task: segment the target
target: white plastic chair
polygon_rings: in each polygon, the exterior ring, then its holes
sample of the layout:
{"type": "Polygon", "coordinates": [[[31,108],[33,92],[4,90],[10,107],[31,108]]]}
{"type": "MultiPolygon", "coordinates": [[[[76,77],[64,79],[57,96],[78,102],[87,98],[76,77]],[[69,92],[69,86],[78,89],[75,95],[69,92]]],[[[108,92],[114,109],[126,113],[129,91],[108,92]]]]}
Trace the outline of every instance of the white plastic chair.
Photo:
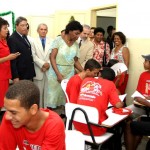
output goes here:
{"type": "Polygon", "coordinates": [[[72,130],[67,130],[65,131],[66,135],[66,140],[65,138],[66,146],[66,150],[84,150],[85,145],[84,136],[80,131],[72,130]]]}
{"type": "Polygon", "coordinates": [[[68,103],[69,103],[69,99],[67,94],[66,91],[67,84],[69,80],[67,79],[63,79],[61,82],[61,86],[64,92],[68,103]]]}
{"type": "MultiPolygon", "coordinates": [[[[88,122],[89,123],[93,123],[100,126],[98,123],[99,121],[99,117],[98,110],[96,108],[88,106],[85,106],[77,104],[70,103],[66,103],[65,108],[67,119],[66,127],[68,130],[72,124],[72,120],[74,120],[74,121],[82,123],[87,124],[87,120],[86,121],[85,116],[84,112],[85,112],[87,116],[89,121],[88,122]]],[[[106,133],[100,136],[86,135],[84,135],[85,142],[89,144],[90,143],[94,145],[98,146],[98,148],[99,150],[102,144],[103,143],[113,136],[113,134],[111,133],[106,132],[106,133]]]]}

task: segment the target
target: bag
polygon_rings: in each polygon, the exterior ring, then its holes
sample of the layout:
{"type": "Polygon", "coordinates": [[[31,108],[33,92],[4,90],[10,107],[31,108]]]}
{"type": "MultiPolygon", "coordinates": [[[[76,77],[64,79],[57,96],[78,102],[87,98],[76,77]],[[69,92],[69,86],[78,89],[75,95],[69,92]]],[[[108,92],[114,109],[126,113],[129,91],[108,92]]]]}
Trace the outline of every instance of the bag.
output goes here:
{"type": "Polygon", "coordinates": [[[105,41],[104,51],[103,60],[102,67],[107,67],[106,54],[106,43],[105,41]]]}
{"type": "Polygon", "coordinates": [[[128,108],[117,108],[113,107],[112,110],[112,112],[120,115],[130,115],[132,112],[132,110],[128,108]],[[124,110],[125,110],[125,111],[124,112],[124,110]]]}

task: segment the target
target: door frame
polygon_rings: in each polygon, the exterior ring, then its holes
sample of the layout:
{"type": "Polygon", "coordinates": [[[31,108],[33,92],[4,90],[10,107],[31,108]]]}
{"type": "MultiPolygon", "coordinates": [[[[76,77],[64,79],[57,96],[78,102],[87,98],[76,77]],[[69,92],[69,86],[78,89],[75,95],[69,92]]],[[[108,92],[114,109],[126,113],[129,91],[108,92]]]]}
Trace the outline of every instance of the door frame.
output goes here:
{"type": "Polygon", "coordinates": [[[102,6],[95,8],[91,9],[91,22],[90,26],[92,27],[96,27],[97,23],[97,11],[110,9],[115,8],[116,8],[116,30],[117,28],[117,21],[118,23],[117,19],[118,17],[117,16],[118,12],[117,14],[118,11],[117,4],[114,4],[110,5],[102,6]]]}

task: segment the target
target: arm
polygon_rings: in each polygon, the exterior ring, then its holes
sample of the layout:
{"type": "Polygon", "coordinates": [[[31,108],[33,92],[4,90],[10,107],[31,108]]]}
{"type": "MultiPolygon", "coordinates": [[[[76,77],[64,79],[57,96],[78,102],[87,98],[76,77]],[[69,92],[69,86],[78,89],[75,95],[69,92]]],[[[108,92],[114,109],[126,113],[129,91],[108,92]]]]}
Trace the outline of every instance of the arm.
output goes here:
{"type": "Polygon", "coordinates": [[[108,64],[110,57],[110,47],[108,43],[106,43],[106,61],[108,64]]]}
{"type": "Polygon", "coordinates": [[[36,52],[36,47],[34,42],[31,43],[31,47],[33,58],[33,59],[36,65],[41,69],[45,62],[41,59],[39,58],[36,52]]]}
{"type": "MultiPolygon", "coordinates": [[[[19,60],[15,59],[11,61],[11,65],[12,77],[14,82],[19,81],[19,78],[17,66],[17,61],[19,60]]],[[[8,45],[11,53],[15,53],[14,54],[18,52],[20,50],[17,48],[16,41],[12,38],[10,37],[8,41],[8,45]]]]}
{"type": "Polygon", "coordinates": [[[85,64],[88,60],[93,58],[93,55],[94,45],[91,41],[91,44],[88,49],[87,52],[86,57],[83,63],[82,62],[82,66],[85,66],[85,64]]]}
{"type": "Polygon", "coordinates": [[[124,105],[123,101],[122,103],[121,100],[120,101],[119,97],[117,93],[117,90],[114,83],[112,81],[109,87],[109,91],[110,89],[109,94],[109,98],[110,102],[114,107],[119,108],[123,107],[124,105]]]}
{"type": "Polygon", "coordinates": [[[0,59],[0,63],[1,63],[11,60],[16,59],[20,54],[21,53],[17,52],[13,54],[9,54],[8,56],[1,58],[0,59]]]}
{"type": "Polygon", "coordinates": [[[40,50],[38,48],[37,50],[34,42],[32,42],[31,45],[32,49],[31,47],[33,58],[33,59],[35,63],[41,70],[42,71],[44,72],[48,70],[50,66],[49,62],[46,62],[44,61],[40,58],[39,57],[36,51],[40,50]]]}
{"type": "Polygon", "coordinates": [[[140,103],[146,106],[150,107],[150,102],[145,99],[139,97],[135,97],[135,100],[140,103]]]}
{"type": "Polygon", "coordinates": [[[126,68],[129,68],[129,64],[130,56],[129,49],[126,47],[124,47],[122,52],[124,61],[126,66],[128,67],[126,68]]]}
{"type": "Polygon", "coordinates": [[[116,88],[120,87],[119,86],[120,79],[121,75],[121,71],[119,71],[121,70],[117,71],[117,74],[115,82],[116,88]]]}
{"type": "Polygon", "coordinates": [[[46,64],[45,62],[41,69],[41,71],[45,72],[46,71],[49,69],[50,65],[47,61],[46,64]]]}
{"type": "Polygon", "coordinates": [[[76,70],[77,68],[80,72],[83,71],[83,68],[78,60],[78,57],[75,56],[74,59],[75,63],[74,63],[76,70]]]}
{"type": "Polygon", "coordinates": [[[56,58],[58,51],[58,49],[54,48],[56,49],[53,49],[50,55],[50,61],[53,68],[57,77],[57,80],[60,84],[63,79],[63,76],[59,71],[56,64],[56,58]]]}

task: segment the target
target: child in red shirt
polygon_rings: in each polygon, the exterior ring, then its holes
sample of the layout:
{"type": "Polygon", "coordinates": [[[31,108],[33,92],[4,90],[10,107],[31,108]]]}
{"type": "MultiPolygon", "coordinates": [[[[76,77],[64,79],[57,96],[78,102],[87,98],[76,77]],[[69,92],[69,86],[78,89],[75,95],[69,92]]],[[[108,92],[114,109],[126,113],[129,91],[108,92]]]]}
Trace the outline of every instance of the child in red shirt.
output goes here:
{"type": "Polygon", "coordinates": [[[81,85],[83,79],[87,77],[93,77],[98,76],[101,66],[97,61],[93,59],[89,59],[86,63],[84,67],[84,71],[81,72],[71,77],[67,84],[66,91],[68,95],[68,97],[71,103],[76,103],[77,101],[80,89],[80,85],[81,85]]]}

